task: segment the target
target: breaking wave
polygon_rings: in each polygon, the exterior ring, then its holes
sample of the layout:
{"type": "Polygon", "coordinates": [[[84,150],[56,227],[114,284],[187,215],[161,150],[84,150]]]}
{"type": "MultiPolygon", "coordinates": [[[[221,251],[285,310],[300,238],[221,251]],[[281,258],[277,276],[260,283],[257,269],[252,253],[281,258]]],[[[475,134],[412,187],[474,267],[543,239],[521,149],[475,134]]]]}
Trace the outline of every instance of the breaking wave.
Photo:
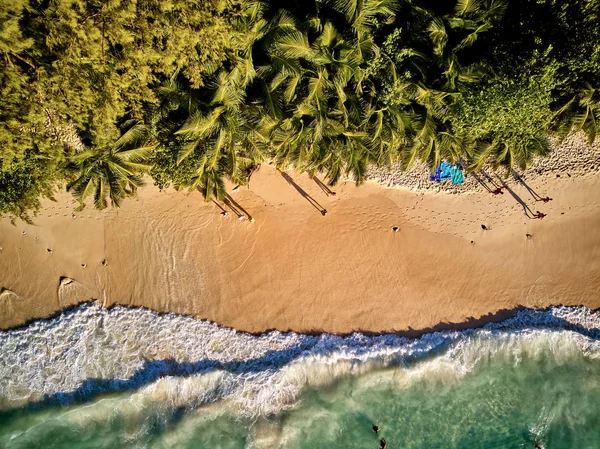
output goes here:
{"type": "Polygon", "coordinates": [[[505,358],[516,363],[522,358],[551,353],[562,361],[581,354],[591,358],[600,357],[600,314],[583,307],[555,307],[543,311],[523,310],[501,323],[491,323],[477,330],[432,332],[417,339],[410,339],[393,335],[369,336],[357,333],[347,336],[324,334],[318,336],[275,332],[254,336],[190,317],[117,306],[108,310],[95,303],[88,303],[67,311],[56,317],[31,323],[25,327],[0,333],[0,409],[7,410],[30,404],[81,402],[105,393],[132,389],[146,403],[166,403],[173,407],[193,408],[220,401],[246,417],[270,416],[294,406],[303,388],[327,385],[345,376],[363,375],[375,370],[384,376],[387,368],[393,368],[395,382],[400,386],[429,377],[442,382],[456,382],[492,356],[505,358]]]}

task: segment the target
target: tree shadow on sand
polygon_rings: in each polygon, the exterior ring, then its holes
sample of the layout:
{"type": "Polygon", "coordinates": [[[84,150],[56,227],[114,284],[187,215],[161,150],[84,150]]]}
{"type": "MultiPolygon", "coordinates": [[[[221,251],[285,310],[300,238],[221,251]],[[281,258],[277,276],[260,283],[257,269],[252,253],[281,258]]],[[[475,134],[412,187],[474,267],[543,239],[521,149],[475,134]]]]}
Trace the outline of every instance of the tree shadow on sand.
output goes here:
{"type": "Polygon", "coordinates": [[[495,179],[494,181],[493,177],[483,170],[481,170],[481,173],[484,178],[496,189],[498,189],[504,185],[504,183],[498,176],[499,184],[495,179]]]}
{"type": "Polygon", "coordinates": [[[313,176],[311,177],[314,181],[321,189],[327,196],[333,195],[334,196],[337,194],[329,188],[329,186],[324,183],[316,176],[313,176]]]}
{"type": "Polygon", "coordinates": [[[485,188],[488,192],[492,193],[492,189],[485,183],[477,173],[473,172],[472,171],[471,175],[477,182],[485,188]]]}
{"type": "Polygon", "coordinates": [[[280,172],[283,178],[291,185],[316,209],[323,215],[327,214],[326,213],[326,209],[322,206],[311,196],[305,191],[297,184],[295,182],[288,174],[284,172],[280,172]]]}
{"type": "Polygon", "coordinates": [[[536,217],[536,215],[522,199],[507,185],[507,183],[498,178],[500,182],[501,182],[503,186],[513,197],[523,208],[526,216],[531,219],[536,217]]]}
{"type": "MultiPolygon", "coordinates": [[[[235,214],[239,217],[246,217],[251,220],[251,215],[237,202],[227,193],[225,193],[225,197],[223,199],[223,203],[235,214]]],[[[221,210],[222,214],[227,214],[226,209],[216,200],[212,198],[212,202],[221,210]]],[[[205,190],[200,187],[196,187],[198,191],[204,194],[205,190]]]]}
{"type": "Polygon", "coordinates": [[[251,219],[251,216],[244,207],[243,207],[237,202],[227,193],[225,193],[225,197],[224,197],[223,201],[230,209],[236,213],[238,217],[246,216],[249,219],[251,219]]]}
{"type": "Polygon", "coordinates": [[[526,183],[518,172],[514,170],[511,171],[512,175],[515,180],[525,187],[525,188],[530,194],[536,202],[541,201],[546,202],[551,200],[551,198],[547,197],[542,197],[526,183]]]}

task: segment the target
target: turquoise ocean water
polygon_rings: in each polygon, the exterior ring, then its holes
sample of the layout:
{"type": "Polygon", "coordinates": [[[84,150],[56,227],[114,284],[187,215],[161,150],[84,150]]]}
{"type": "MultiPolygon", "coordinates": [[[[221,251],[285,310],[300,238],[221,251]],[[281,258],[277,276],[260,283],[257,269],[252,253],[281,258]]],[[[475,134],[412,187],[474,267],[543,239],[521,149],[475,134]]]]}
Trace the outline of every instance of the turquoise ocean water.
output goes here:
{"type": "Polygon", "coordinates": [[[524,310],[502,323],[475,330],[429,334],[415,340],[389,335],[370,337],[358,334],[345,337],[271,333],[255,337],[187,317],[157,314],[146,310],[117,307],[107,311],[95,304],[85,304],[50,320],[38,321],[22,328],[0,333],[0,448],[375,448],[384,437],[388,448],[534,448],[535,443],[546,449],[600,448],[600,314],[584,308],[553,308],[546,311],[524,310]],[[370,431],[373,423],[382,427],[379,436],[370,431]]]}

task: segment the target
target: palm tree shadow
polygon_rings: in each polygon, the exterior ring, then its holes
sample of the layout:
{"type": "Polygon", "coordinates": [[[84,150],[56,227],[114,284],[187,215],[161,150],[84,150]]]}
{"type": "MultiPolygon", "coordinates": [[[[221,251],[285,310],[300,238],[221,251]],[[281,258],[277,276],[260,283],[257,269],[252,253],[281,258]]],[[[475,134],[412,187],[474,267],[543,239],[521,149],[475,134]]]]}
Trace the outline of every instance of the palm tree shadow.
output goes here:
{"type": "Polygon", "coordinates": [[[486,183],[481,179],[477,173],[473,172],[471,174],[476,181],[484,187],[487,191],[491,193],[492,191],[486,183]]]}
{"type": "Polygon", "coordinates": [[[525,202],[503,181],[499,178],[498,178],[502,185],[513,197],[523,208],[526,216],[531,219],[532,218],[536,216],[533,212],[525,202]]]}
{"type": "Polygon", "coordinates": [[[312,176],[312,178],[315,182],[327,196],[334,194],[334,192],[316,176],[312,176]]]}
{"type": "Polygon", "coordinates": [[[481,172],[482,174],[489,183],[492,184],[493,187],[497,189],[504,185],[504,183],[501,179],[499,184],[489,175],[483,170],[481,170],[481,172]]]}
{"type": "Polygon", "coordinates": [[[325,210],[316,200],[305,191],[297,184],[295,182],[287,173],[280,172],[283,178],[299,192],[306,200],[322,214],[324,214],[325,210]]]}
{"type": "Polygon", "coordinates": [[[238,216],[242,216],[244,215],[249,219],[251,218],[250,214],[238,203],[227,193],[225,193],[225,198],[224,196],[223,202],[235,212],[238,216]]]}
{"type": "Polygon", "coordinates": [[[212,202],[222,211],[225,215],[226,211],[217,201],[213,199],[212,202]]]}
{"type": "Polygon", "coordinates": [[[520,175],[519,173],[514,170],[512,170],[512,175],[514,179],[525,187],[526,189],[531,195],[535,201],[543,201],[543,198],[529,186],[528,186],[520,175]]]}
{"type": "MultiPolygon", "coordinates": [[[[238,217],[245,216],[250,219],[251,217],[249,213],[238,203],[227,193],[225,193],[225,197],[222,202],[233,211],[238,217]]],[[[226,214],[226,209],[216,200],[212,198],[212,202],[222,211],[222,213],[226,214]]],[[[205,195],[206,190],[201,187],[198,187],[195,189],[205,195]]]]}

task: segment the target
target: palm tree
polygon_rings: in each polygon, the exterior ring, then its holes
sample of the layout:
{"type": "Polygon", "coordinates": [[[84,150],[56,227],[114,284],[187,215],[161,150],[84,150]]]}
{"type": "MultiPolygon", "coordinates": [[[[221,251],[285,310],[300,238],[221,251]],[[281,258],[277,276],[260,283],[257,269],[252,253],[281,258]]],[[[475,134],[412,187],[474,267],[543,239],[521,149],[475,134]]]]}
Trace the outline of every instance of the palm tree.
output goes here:
{"type": "Polygon", "coordinates": [[[394,158],[391,153],[397,150],[403,135],[403,130],[393,128],[403,120],[387,119],[392,110],[399,117],[395,109],[378,106],[374,89],[365,75],[366,61],[379,52],[370,34],[374,15],[393,15],[389,1],[350,1],[324,2],[343,14],[351,26],[349,32],[341,33],[327,17],[318,15],[300,20],[290,19],[289,14],[283,14],[285,27],[269,37],[267,50],[271,63],[259,70],[266,79],[265,105],[272,115],[265,130],[269,137],[273,156],[279,166],[286,168],[291,165],[298,171],[323,171],[332,185],[343,175],[351,176],[357,183],[364,182],[368,163],[394,158]],[[370,127],[377,128],[374,136],[368,132],[370,127]]]}
{"type": "Polygon", "coordinates": [[[482,63],[465,66],[461,65],[458,58],[459,52],[472,46],[477,40],[481,34],[493,29],[493,24],[501,19],[507,7],[505,0],[457,0],[453,13],[442,17],[432,17],[427,29],[433,48],[433,52],[443,68],[442,74],[445,80],[444,89],[455,92],[461,84],[475,83],[479,82],[483,75],[491,72],[488,66],[482,63]],[[458,43],[449,46],[448,42],[454,42],[458,39],[458,43]],[[450,32],[454,33],[454,37],[450,40],[450,32]]]}
{"type": "Polygon", "coordinates": [[[77,178],[67,185],[67,191],[71,191],[80,204],[80,209],[84,209],[86,200],[89,196],[93,195],[95,208],[102,209],[108,207],[108,200],[115,207],[119,207],[122,200],[135,194],[137,188],[143,185],[142,174],[147,173],[151,167],[147,162],[152,150],[157,146],[149,142],[149,134],[147,128],[138,123],[129,126],[126,132],[113,144],[108,146],[86,150],[77,154],[70,159],[69,169],[76,173],[77,178]]]}
{"type": "Polygon", "coordinates": [[[286,27],[288,18],[280,14],[278,26],[270,25],[263,17],[263,5],[259,2],[252,2],[247,4],[236,24],[239,33],[235,36],[237,52],[231,56],[229,68],[220,70],[209,84],[211,95],[210,101],[198,103],[185,111],[188,117],[174,134],[179,150],[177,165],[194,155],[195,173],[187,187],[201,189],[207,202],[214,198],[223,199],[225,192],[225,178],[236,184],[246,184],[248,175],[248,168],[261,162],[266,158],[266,148],[269,138],[265,130],[273,127],[268,113],[275,114],[276,106],[274,102],[263,105],[248,101],[247,90],[257,79],[258,72],[253,60],[253,49],[266,36],[286,27]]]}
{"type": "Polygon", "coordinates": [[[593,143],[600,129],[600,91],[594,88],[587,82],[582,89],[566,104],[557,112],[555,116],[557,120],[559,135],[564,137],[573,131],[583,130],[587,137],[590,144],[593,143]]]}
{"type": "Polygon", "coordinates": [[[550,152],[550,144],[548,140],[545,136],[536,136],[534,137],[513,139],[509,141],[502,141],[498,140],[488,141],[484,140],[478,141],[470,159],[469,171],[477,171],[483,168],[486,163],[491,163],[494,168],[504,167],[509,172],[514,167],[518,167],[523,170],[527,168],[528,164],[535,155],[544,156],[550,152]]]}
{"type": "Polygon", "coordinates": [[[214,91],[213,98],[210,104],[199,107],[174,134],[180,139],[178,164],[194,153],[198,158],[196,173],[191,182],[190,188],[200,187],[208,201],[214,198],[220,199],[224,198],[224,177],[229,179],[234,183],[243,185],[246,181],[248,167],[261,162],[265,157],[264,146],[268,139],[262,134],[257,124],[260,120],[261,111],[251,104],[245,104],[245,91],[248,72],[236,66],[230,72],[221,72],[213,85],[214,91]]]}

